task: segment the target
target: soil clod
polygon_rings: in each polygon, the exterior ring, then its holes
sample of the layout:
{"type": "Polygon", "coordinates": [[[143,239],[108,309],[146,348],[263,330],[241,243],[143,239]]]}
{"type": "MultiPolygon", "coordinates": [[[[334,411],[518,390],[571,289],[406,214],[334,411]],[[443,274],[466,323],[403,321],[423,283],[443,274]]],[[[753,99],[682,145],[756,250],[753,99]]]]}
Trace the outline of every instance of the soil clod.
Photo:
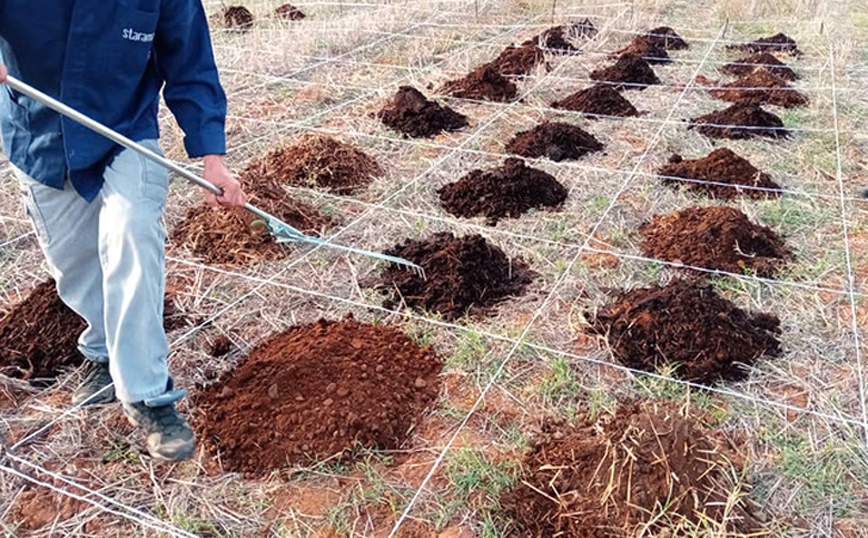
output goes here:
{"type": "Polygon", "coordinates": [[[448,320],[454,320],[466,315],[484,315],[507,297],[521,295],[536,276],[522,259],[509,259],[501,249],[490,244],[480,235],[456,237],[451,233],[437,233],[424,240],[410,240],[389,250],[387,254],[404,258],[422,266],[425,272],[424,277],[400,267],[393,265],[386,269],[378,286],[389,294],[383,306],[392,309],[404,304],[411,308],[438,313],[448,320]]]}
{"type": "Polygon", "coordinates": [[[298,8],[290,4],[285,4],[278,7],[275,11],[275,15],[279,18],[287,20],[295,21],[305,19],[306,15],[298,8]]]}
{"type": "Polygon", "coordinates": [[[643,35],[637,36],[631,41],[629,45],[613,53],[611,57],[617,57],[624,54],[630,54],[639,56],[650,64],[655,65],[664,65],[672,62],[667,50],[661,45],[659,41],[649,39],[643,35]]]}
{"type": "Polygon", "coordinates": [[[802,54],[794,40],[782,33],[779,33],[772,36],[764,38],[748,43],[729,45],[728,49],[755,53],[770,52],[787,53],[798,56],[802,54]]]}
{"type": "Polygon", "coordinates": [[[752,223],[740,210],[725,206],[693,207],[665,215],[657,215],[640,227],[639,231],[644,238],[641,247],[646,256],[678,264],[740,274],[747,272],[763,277],[772,277],[784,263],[793,259],[794,255],[779,236],[770,228],[752,223]]]}
{"type": "Polygon", "coordinates": [[[439,192],[441,202],[448,212],[456,216],[465,218],[484,216],[490,224],[494,225],[501,219],[518,217],[532,209],[560,206],[567,198],[568,190],[552,176],[540,170],[529,167],[521,159],[509,158],[502,167],[489,170],[474,169],[457,182],[442,187],[439,192]]]}
{"type": "Polygon", "coordinates": [[[288,465],[318,461],[338,455],[337,460],[346,459],[354,448],[399,449],[427,407],[433,403],[439,393],[439,374],[443,363],[430,347],[420,347],[398,329],[381,325],[372,325],[350,319],[341,321],[324,321],[291,328],[266,340],[254,348],[245,360],[222,380],[199,391],[194,397],[200,412],[195,422],[205,445],[214,453],[219,453],[222,464],[231,471],[258,473],[279,469],[288,465]]]}
{"type": "Polygon", "coordinates": [[[243,6],[230,6],[225,9],[223,15],[224,23],[227,28],[245,31],[253,27],[254,23],[254,18],[250,10],[243,6]]]}
{"type": "Polygon", "coordinates": [[[615,357],[626,366],[645,371],[655,372],[662,368],[675,377],[705,384],[714,383],[720,380],[739,380],[747,377],[748,372],[746,368],[764,356],[774,357],[781,354],[779,319],[771,314],[754,314],[738,308],[731,302],[719,296],[711,285],[685,280],[678,280],[664,287],[657,286],[632,290],[619,295],[614,302],[586,315],[591,331],[607,338],[615,357]]]}
{"type": "Polygon", "coordinates": [[[654,47],[661,48],[667,50],[684,50],[689,48],[689,44],[671,27],[662,26],[651,30],[641,36],[644,40],[649,42],[654,47]]]}
{"type": "Polygon", "coordinates": [[[597,31],[592,22],[588,19],[568,25],[555,26],[523,43],[523,45],[533,44],[538,45],[548,52],[555,54],[572,54],[580,51],[570,40],[573,39],[592,39],[596,36],[597,31]]]}
{"type": "Polygon", "coordinates": [[[710,94],[715,98],[727,101],[760,105],[766,104],[789,108],[805,106],[809,103],[807,96],[793,88],[783,79],[776,76],[764,68],[759,68],[733,82],[726,84],[721,88],[710,90],[710,94]]]}
{"type": "Polygon", "coordinates": [[[217,358],[227,355],[234,347],[232,341],[225,335],[219,335],[212,343],[210,347],[209,354],[211,356],[217,358]]]}
{"type": "Polygon", "coordinates": [[[767,52],[763,52],[741,58],[733,62],[726,64],[720,68],[721,73],[739,77],[748,75],[758,68],[762,68],[766,69],[774,75],[784,80],[793,81],[799,78],[798,74],[777,58],[772,54],[767,52]]]}
{"type": "Polygon", "coordinates": [[[663,183],[672,186],[683,186],[685,189],[718,199],[731,199],[742,196],[757,199],[780,196],[780,186],[772,180],[769,175],[759,170],[748,161],[727,148],[718,148],[702,159],[684,160],[680,155],[673,155],[666,166],[659,169],[657,173],[661,176],[663,183]],[[744,189],[739,186],[756,187],[763,189],[744,189]],[[674,178],[682,178],[690,181],[680,181],[674,178]]]}
{"type": "Polygon", "coordinates": [[[624,117],[637,116],[638,112],[635,107],[612,86],[607,84],[596,84],[588,88],[579,91],[561,100],[550,104],[554,108],[582,112],[588,114],[591,119],[597,116],[613,116],[624,117]]]}
{"type": "Polygon", "coordinates": [[[486,64],[476,69],[465,77],[447,82],[440,88],[439,92],[451,95],[460,98],[478,100],[486,100],[498,102],[508,102],[514,100],[517,95],[517,86],[500,74],[496,68],[486,64]]]}
{"type": "Polygon", "coordinates": [[[738,102],[725,109],[707,114],[690,120],[688,129],[695,129],[701,134],[710,138],[719,139],[745,139],[753,137],[763,137],[777,139],[789,137],[789,131],[783,127],[783,121],[776,115],[766,111],[759,106],[754,104],[738,102]]]}
{"type": "Polygon", "coordinates": [[[589,153],[602,150],[604,146],[593,135],[574,125],[558,122],[546,122],[526,131],[519,132],[507,145],[505,149],[509,153],[529,158],[540,158],[545,157],[553,161],[576,160],[589,153]]]}
{"type": "Polygon", "coordinates": [[[633,54],[622,54],[612,66],[591,71],[590,78],[594,80],[610,83],[617,89],[643,90],[650,85],[660,84],[661,82],[648,62],[640,56],[633,54]]]}
{"type": "Polygon", "coordinates": [[[467,117],[449,108],[427,99],[421,92],[410,86],[402,86],[394,97],[377,115],[384,124],[410,137],[432,137],[445,131],[456,131],[469,125],[467,117]]]}
{"type": "Polygon", "coordinates": [[[530,74],[537,66],[545,63],[545,56],[543,51],[540,47],[533,43],[526,43],[518,47],[511,45],[504,49],[496,59],[484,65],[493,68],[501,75],[507,77],[521,76],[530,74]]]}

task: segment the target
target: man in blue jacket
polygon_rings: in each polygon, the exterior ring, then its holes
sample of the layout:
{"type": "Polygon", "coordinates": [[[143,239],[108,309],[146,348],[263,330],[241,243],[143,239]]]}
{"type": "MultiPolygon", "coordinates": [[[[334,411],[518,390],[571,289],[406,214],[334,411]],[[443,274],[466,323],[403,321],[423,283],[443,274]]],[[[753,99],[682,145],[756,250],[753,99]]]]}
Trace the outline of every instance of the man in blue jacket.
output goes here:
{"type": "MultiPolygon", "coordinates": [[[[25,205],[64,302],[88,323],[78,347],[88,360],[85,380],[73,397],[74,404],[88,405],[120,399],[127,418],[147,432],[149,452],[157,459],[178,460],[192,457],[196,440],[187,422],[176,412],[175,403],[186,391],[174,390],[167,366],[168,343],[162,324],[165,277],[165,232],[161,221],[168,190],[168,174],[164,169],[0,84],[0,125],[4,150],[18,178],[25,205]]],[[[218,80],[205,13],[199,0],[0,0],[0,83],[8,72],[157,152],[159,91],[185,133],[184,144],[189,157],[204,159],[204,177],[222,189],[223,196],[206,195],[211,205],[242,206],[247,198],[224,164],[226,98],[218,80]]]]}

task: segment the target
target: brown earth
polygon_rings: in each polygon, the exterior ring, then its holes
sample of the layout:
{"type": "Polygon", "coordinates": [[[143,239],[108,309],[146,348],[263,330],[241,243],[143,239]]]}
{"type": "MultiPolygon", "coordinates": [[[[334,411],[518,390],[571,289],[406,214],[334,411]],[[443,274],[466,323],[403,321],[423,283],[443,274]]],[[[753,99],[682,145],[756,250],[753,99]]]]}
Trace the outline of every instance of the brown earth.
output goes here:
{"type": "Polygon", "coordinates": [[[643,90],[650,85],[662,83],[647,61],[635,54],[622,54],[614,65],[592,71],[590,75],[590,79],[612,83],[617,90],[643,90]]]}
{"type": "Polygon", "coordinates": [[[789,137],[789,131],[784,128],[782,120],[776,115],[766,111],[757,105],[748,103],[735,103],[728,108],[710,113],[690,120],[688,129],[696,128],[699,133],[710,138],[719,139],[745,139],[753,137],[764,137],[777,139],[789,137]]]}
{"type": "MultiPolygon", "coordinates": [[[[13,378],[25,380],[35,384],[49,383],[66,370],[79,366],[84,360],[77,347],[77,340],[86,327],[85,322],[62,302],[57,293],[55,282],[49,279],[33,288],[25,298],[12,306],[0,319],[0,374],[13,378]]],[[[177,310],[172,292],[168,289],[164,306],[164,326],[168,332],[186,323],[184,315],[177,310]]]]}
{"type": "Polygon", "coordinates": [[[303,187],[324,189],[340,194],[350,194],[370,184],[373,179],[383,174],[383,170],[375,160],[357,148],[328,136],[318,135],[303,136],[298,142],[287,147],[273,150],[247,167],[245,174],[271,181],[303,187]]]}
{"type": "Polygon", "coordinates": [[[666,50],[684,50],[689,48],[688,43],[681,38],[674,29],[670,27],[662,26],[651,30],[642,36],[646,41],[650,42],[653,47],[662,48],[666,50]]]}
{"type": "Polygon", "coordinates": [[[765,104],[789,108],[806,106],[809,101],[808,97],[788,84],[784,79],[780,78],[763,68],[758,68],[751,73],[723,86],[724,89],[714,89],[709,92],[715,98],[727,101],[761,105],[765,104]]]}
{"type": "Polygon", "coordinates": [[[232,341],[225,335],[219,335],[212,343],[209,350],[209,355],[216,358],[227,355],[234,347],[232,341]]]}
{"type": "Polygon", "coordinates": [[[442,106],[425,98],[423,94],[411,86],[402,86],[391,101],[381,110],[377,113],[377,117],[387,126],[400,132],[409,137],[432,137],[445,131],[456,131],[468,126],[468,118],[448,107],[442,106]]]}
{"type": "Polygon", "coordinates": [[[732,491],[731,476],[740,476],[742,458],[731,441],[705,424],[707,417],[691,415],[688,409],[675,403],[642,402],[624,404],[611,416],[581,421],[574,425],[546,424],[523,461],[523,470],[518,485],[502,497],[501,502],[505,515],[514,521],[519,538],[623,538],[635,536],[671,536],[688,523],[699,524],[703,515],[716,522],[726,521],[716,533],[748,533],[761,530],[752,506],[744,494],[737,495],[732,506],[727,503],[727,492],[732,491]]]}
{"type": "Polygon", "coordinates": [[[346,459],[355,448],[397,449],[401,447],[439,393],[441,360],[430,347],[420,347],[397,328],[366,324],[349,319],[341,321],[324,321],[291,328],[266,340],[254,348],[246,359],[224,379],[199,391],[193,396],[199,410],[195,422],[204,444],[231,471],[258,473],[325,459],[339,454],[346,459]]]}
{"type": "Polygon", "coordinates": [[[554,108],[582,112],[590,115],[590,119],[596,117],[593,115],[626,117],[639,115],[637,109],[612,86],[607,84],[596,84],[588,88],[579,91],[559,101],[553,102],[550,107],[554,108]]]}
{"type": "MultiPolygon", "coordinates": [[[[209,264],[237,267],[246,267],[263,261],[283,259],[286,255],[286,246],[278,243],[265,227],[254,223],[258,218],[241,209],[224,209],[216,210],[203,204],[188,208],[182,221],[171,231],[171,240],[177,246],[184,246],[196,257],[209,264]]],[[[266,179],[246,171],[241,174],[241,182],[251,202],[292,226],[307,234],[319,233],[333,225],[335,220],[324,215],[316,208],[289,196],[279,182],[272,179],[266,179]]],[[[250,170],[255,170],[258,164],[254,162],[250,170]]]]}
{"type": "Polygon", "coordinates": [[[424,240],[409,240],[388,250],[387,254],[404,258],[422,266],[425,272],[425,277],[393,264],[385,270],[377,286],[388,294],[383,306],[392,309],[405,305],[414,309],[438,313],[447,320],[454,320],[466,315],[484,315],[506,298],[523,294],[536,275],[521,258],[511,259],[499,248],[490,244],[480,235],[457,237],[448,232],[435,234],[424,240]]]}
{"type": "Polygon", "coordinates": [[[526,43],[519,47],[511,45],[506,48],[496,59],[483,65],[493,68],[502,76],[520,76],[530,74],[537,66],[545,63],[545,56],[541,48],[533,43],[526,43]]]}
{"type": "Polygon", "coordinates": [[[733,62],[726,64],[720,68],[720,71],[725,74],[739,77],[748,75],[758,68],[763,68],[768,70],[776,76],[784,80],[793,81],[799,78],[798,74],[769,52],[763,52],[741,58],[733,62]]]}
{"type": "Polygon", "coordinates": [[[616,358],[626,366],[645,371],[655,372],[663,366],[671,365],[673,377],[710,385],[720,380],[738,380],[746,378],[749,372],[746,368],[764,356],[779,356],[781,352],[779,319],[771,314],[746,312],[717,294],[710,285],[686,280],[678,280],[664,287],[657,286],[635,289],[621,294],[611,303],[594,312],[585,312],[590,332],[606,337],[616,358]]]}
{"type": "Polygon", "coordinates": [[[776,52],[792,54],[798,56],[802,54],[798,49],[795,41],[782,33],[778,33],[773,36],[759,39],[749,43],[730,45],[726,49],[757,53],[762,52],[776,52]]]}
{"type": "Polygon", "coordinates": [[[680,264],[741,274],[747,271],[762,277],[772,277],[784,263],[793,259],[794,255],[779,236],[770,228],[752,223],[747,216],[738,210],[727,206],[712,206],[708,207],[692,207],[665,215],[657,215],[638,229],[644,238],[641,247],[646,256],[653,258],[680,264]]]}
{"type": "Polygon", "coordinates": [[[306,15],[298,8],[290,4],[285,4],[278,7],[275,11],[275,15],[279,18],[295,21],[305,19],[306,15]]]}
{"type": "Polygon", "coordinates": [[[685,160],[679,155],[671,156],[668,164],[657,170],[664,184],[681,187],[717,199],[732,199],[738,197],[746,197],[757,199],[779,197],[781,193],[767,190],[743,189],[738,186],[746,186],[780,190],[780,186],[772,180],[770,176],[754,167],[749,161],[739,156],[728,148],[718,148],[702,159],[685,160]],[[691,181],[681,181],[672,178],[683,178],[691,181]]]}
{"type": "Polygon", "coordinates": [[[498,102],[508,102],[514,100],[517,96],[517,86],[499,73],[496,67],[486,64],[479,67],[464,77],[446,82],[438,91],[445,94],[460,98],[478,100],[486,100],[498,102]]]}
{"type": "Polygon", "coordinates": [[[671,63],[672,61],[666,49],[661,45],[659,40],[653,40],[641,35],[634,38],[629,45],[613,53],[610,57],[618,57],[624,54],[629,54],[639,56],[650,64],[654,64],[661,65],[671,63]]]}
{"type": "Polygon", "coordinates": [[[572,54],[580,50],[571,43],[568,39],[592,39],[596,36],[597,31],[592,22],[588,19],[568,25],[556,26],[551,28],[523,43],[523,45],[533,44],[540,46],[548,52],[555,54],[572,54]]]}
{"type": "Polygon", "coordinates": [[[501,167],[487,170],[477,169],[470,172],[455,183],[446,185],[438,191],[442,205],[452,215],[465,218],[484,216],[490,224],[495,225],[501,218],[517,218],[532,209],[560,206],[567,198],[568,192],[566,188],[548,173],[526,166],[523,160],[509,157],[501,167]]]}
{"type": "Polygon", "coordinates": [[[531,158],[540,158],[545,157],[553,161],[574,160],[581,158],[585,154],[602,150],[604,146],[594,136],[575,125],[558,122],[546,122],[526,131],[518,132],[506,146],[505,152],[531,158]]]}
{"type": "Polygon", "coordinates": [[[227,28],[242,30],[249,30],[254,24],[254,18],[250,10],[243,6],[230,6],[225,9],[223,15],[224,23],[227,28]]]}

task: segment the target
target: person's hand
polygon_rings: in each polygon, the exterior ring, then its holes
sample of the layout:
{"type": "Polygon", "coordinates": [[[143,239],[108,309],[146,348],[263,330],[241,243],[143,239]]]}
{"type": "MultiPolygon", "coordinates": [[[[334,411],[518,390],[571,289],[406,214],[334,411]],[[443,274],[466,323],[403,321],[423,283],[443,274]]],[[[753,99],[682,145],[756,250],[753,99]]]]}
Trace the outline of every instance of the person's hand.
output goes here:
{"type": "Polygon", "coordinates": [[[4,64],[0,63],[0,84],[5,83],[7,75],[8,72],[6,67],[4,64]]]}
{"type": "Polygon", "coordinates": [[[218,155],[209,155],[204,157],[204,167],[203,178],[220,188],[224,192],[220,197],[206,190],[206,200],[208,204],[213,207],[223,206],[228,207],[243,207],[247,202],[247,196],[243,191],[240,184],[233,176],[224,164],[222,156],[218,155]]]}

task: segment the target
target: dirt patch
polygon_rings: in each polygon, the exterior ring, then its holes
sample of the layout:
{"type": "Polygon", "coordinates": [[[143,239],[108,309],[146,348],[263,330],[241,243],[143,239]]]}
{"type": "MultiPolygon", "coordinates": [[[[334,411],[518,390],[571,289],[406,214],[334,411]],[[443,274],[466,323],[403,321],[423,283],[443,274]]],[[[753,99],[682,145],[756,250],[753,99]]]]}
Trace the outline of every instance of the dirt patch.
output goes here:
{"type": "Polygon", "coordinates": [[[717,294],[710,285],[684,280],[678,280],[664,287],[657,286],[632,290],[621,294],[613,302],[585,315],[589,323],[589,331],[607,338],[614,356],[625,366],[654,373],[662,366],[671,365],[673,377],[707,384],[721,380],[739,380],[747,377],[748,372],[746,368],[764,356],[779,356],[781,352],[779,319],[771,314],[746,312],[717,294]]]}
{"type": "Polygon", "coordinates": [[[425,98],[423,94],[411,86],[401,86],[394,97],[382,110],[377,113],[377,117],[387,126],[400,132],[407,136],[416,138],[423,137],[432,137],[445,131],[450,132],[460,130],[468,125],[468,118],[448,107],[442,106],[425,98]]]}
{"type": "Polygon", "coordinates": [[[397,328],[366,324],[349,319],[342,321],[325,321],[294,327],[268,339],[253,349],[245,360],[223,380],[200,391],[194,397],[199,410],[196,421],[203,441],[212,453],[219,453],[224,466],[229,470],[255,473],[283,468],[288,464],[308,463],[341,454],[345,457],[354,448],[398,449],[402,445],[427,408],[439,394],[439,373],[443,363],[430,347],[420,347],[397,328]]]}
{"type": "Polygon", "coordinates": [[[774,75],[784,80],[793,81],[799,78],[798,74],[769,52],[763,52],[741,58],[733,62],[726,64],[720,68],[720,71],[725,74],[739,77],[748,75],[758,68],[762,68],[766,69],[774,75]]]}
{"type": "Polygon", "coordinates": [[[384,272],[377,287],[389,294],[384,303],[384,307],[392,309],[405,305],[414,309],[438,313],[448,320],[454,320],[466,315],[484,315],[506,298],[523,294],[536,275],[522,259],[509,259],[501,249],[490,244],[480,235],[456,237],[451,233],[437,233],[424,240],[410,240],[389,250],[387,254],[402,257],[424,267],[425,279],[411,271],[392,265],[384,272]]]}
{"type": "Polygon", "coordinates": [[[715,98],[727,101],[760,105],[765,104],[789,108],[806,106],[809,101],[808,97],[792,87],[783,79],[776,76],[764,68],[759,68],[733,82],[726,84],[721,88],[710,90],[710,94],[715,98]]]}
{"type": "MultiPolygon", "coordinates": [[[[247,267],[259,262],[282,259],[286,255],[287,247],[276,242],[272,235],[262,226],[253,224],[258,218],[241,209],[214,209],[203,204],[188,208],[182,221],[171,231],[171,238],[174,245],[186,247],[192,255],[206,263],[234,267],[247,267]]],[[[251,202],[292,226],[308,234],[317,234],[335,224],[333,219],[325,216],[316,208],[289,196],[277,181],[260,177],[246,171],[241,174],[241,182],[251,202]]],[[[254,163],[251,170],[255,170],[258,164],[254,163]]]]}
{"type": "Polygon", "coordinates": [[[691,524],[699,524],[703,514],[715,522],[726,522],[718,532],[750,533],[760,529],[753,509],[743,492],[734,496],[734,504],[727,503],[727,493],[736,489],[729,477],[740,476],[741,465],[732,463],[743,460],[730,441],[704,424],[705,417],[691,416],[688,409],[675,403],[642,402],[622,405],[614,415],[580,422],[574,425],[547,424],[524,459],[519,485],[501,498],[501,506],[516,525],[519,537],[623,538],[629,536],[669,536],[691,524]]]}
{"type": "Polygon", "coordinates": [[[757,105],[748,103],[736,103],[723,110],[713,112],[690,120],[688,129],[695,129],[701,134],[710,138],[719,139],[745,139],[753,137],[763,137],[777,139],[789,137],[789,131],[783,127],[783,121],[776,115],[766,111],[757,105]]]}
{"type": "Polygon", "coordinates": [[[784,263],[793,259],[793,254],[780,237],[770,228],[752,223],[747,216],[738,210],[727,206],[712,206],[708,207],[694,207],[664,215],[657,215],[638,229],[645,239],[640,246],[646,256],[675,263],[742,274],[748,272],[764,277],[772,277],[784,263]]]}
{"type": "Polygon", "coordinates": [[[490,224],[495,225],[501,218],[517,218],[532,209],[560,206],[567,198],[568,190],[549,173],[527,166],[522,159],[509,158],[502,167],[488,170],[475,169],[456,182],[443,187],[438,191],[442,205],[452,215],[465,218],[484,216],[490,224]]]}
{"type": "Polygon", "coordinates": [[[500,74],[496,68],[486,64],[476,69],[465,77],[447,82],[440,88],[439,92],[451,95],[460,98],[478,100],[486,100],[498,102],[508,102],[514,100],[518,94],[516,85],[500,74]]]}
{"type": "Polygon", "coordinates": [[[653,29],[641,36],[645,40],[651,43],[652,46],[668,50],[685,50],[689,48],[689,44],[671,27],[662,26],[653,29]]]}
{"type": "Polygon", "coordinates": [[[254,18],[250,10],[243,6],[230,6],[225,9],[223,15],[224,23],[227,28],[245,31],[253,27],[254,23],[254,18]]]}
{"type": "Polygon", "coordinates": [[[632,40],[628,46],[621,49],[612,54],[612,57],[617,57],[624,54],[630,54],[639,56],[650,64],[654,64],[661,65],[671,63],[672,61],[666,49],[660,45],[658,41],[649,39],[644,36],[637,36],[632,40]]]}
{"type": "Polygon", "coordinates": [[[798,56],[802,54],[794,40],[782,33],[778,33],[770,37],[762,38],[752,42],[727,46],[727,49],[734,50],[757,53],[764,52],[775,52],[792,54],[798,56]]]}
{"type": "Polygon", "coordinates": [[[746,197],[757,199],[779,197],[780,193],[767,190],[742,189],[738,186],[758,187],[765,189],[781,189],[779,185],[773,181],[769,175],[759,170],[748,161],[727,148],[718,148],[702,159],[685,160],[679,155],[670,156],[669,164],[657,170],[664,184],[680,187],[718,199],[732,199],[738,197],[746,197]],[[682,178],[690,180],[686,182],[672,178],[682,178]]]}
{"type": "Polygon", "coordinates": [[[277,182],[285,182],[294,186],[325,189],[340,194],[350,194],[370,184],[373,179],[383,174],[383,170],[374,159],[352,145],[341,142],[331,137],[320,135],[310,135],[304,137],[296,143],[287,147],[271,151],[263,158],[256,161],[246,168],[245,175],[277,182]]]}
{"type": "Polygon", "coordinates": [[[554,108],[576,111],[590,114],[592,119],[595,115],[604,116],[613,116],[624,117],[637,116],[638,112],[635,107],[612,86],[607,84],[596,84],[588,88],[579,91],[561,100],[550,104],[554,108]]]}
{"type": "Polygon", "coordinates": [[[614,65],[592,71],[590,75],[590,79],[611,83],[619,90],[644,90],[647,86],[661,83],[649,63],[640,56],[633,54],[623,54],[617,60],[614,65]]]}
{"type": "Polygon", "coordinates": [[[589,153],[602,150],[604,146],[593,135],[574,125],[558,122],[547,122],[537,126],[530,130],[519,132],[505,147],[506,152],[530,158],[540,158],[545,157],[553,161],[576,160],[589,153]]]}
{"type": "MultiPolygon", "coordinates": [[[[19,531],[36,531],[50,525],[63,523],[75,517],[89,508],[90,504],[59,493],[54,492],[45,487],[39,486],[28,486],[16,499],[10,511],[8,521],[19,531]]],[[[69,489],[68,485],[59,480],[53,480],[55,487],[69,489]]],[[[93,525],[84,525],[86,530],[92,532],[96,530],[93,525]]],[[[51,532],[50,536],[60,536],[51,532]]],[[[80,478],[77,482],[81,483],[80,478]]]]}
{"type": "Polygon", "coordinates": [[[544,53],[540,47],[533,43],[528,42],[519,47],[511,45],[504,50],[496,59],[484,65],[493,68],[502,76],[520,76],[530,74],[537,66],[545,63],[545,57],[544,53]]]}
{"type": "Polygon", "coordinates": [[[216,358],[227,355],[234,347],[232,341],[225,335],[221,335],[215,338],[210,347],[209,351],[209,355],[216,358]]]}
{"type": "Polygon", "coordinates": [[[275,15],[279,18],[287,20],[295,21],[305,19],[306,15],[298,8],[290,4],[285,4],[278,7],[275,11],[275,15]]]}

